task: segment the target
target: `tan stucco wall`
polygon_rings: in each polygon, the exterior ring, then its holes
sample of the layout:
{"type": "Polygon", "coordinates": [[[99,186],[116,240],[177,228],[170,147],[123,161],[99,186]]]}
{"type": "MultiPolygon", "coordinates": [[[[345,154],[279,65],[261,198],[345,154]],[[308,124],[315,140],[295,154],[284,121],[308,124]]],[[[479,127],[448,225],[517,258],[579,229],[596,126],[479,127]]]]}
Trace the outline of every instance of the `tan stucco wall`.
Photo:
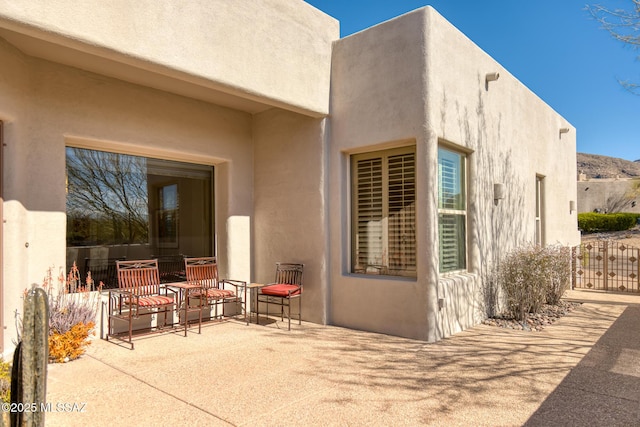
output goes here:
{"type": "Polygon", "coordinates": [[[378,150],[394,146],[415,145],[417,157],[417,202],[416,211],[417,225],[425,222],[426,189],[427,149],[426,143],[429,137],[424,126],[426,95],[424,90],[425,56],[424,12],[418,12],[379,25],[336,42],[334,48],[332,71],[330,163],[330,184],[331,310],[331,323],[341,326],[427,340],[428,264],[428,254],[433,248],[424,232],[417,233],[418,261],[417,279],[394,279],[350,274],[350,197],[349,156],[357,152],[378,150]]]}
{"type": "Polygon", "coordinates": [[[577,194],[578,192],[577,206],[578,212],[594,212],[597,208],[602,212],[608,211],[614,203],[621,200],[626,200],[620,208],[619,212],[629,212],[640,213],[640,196],[633,197],[633,187],[640,181],[636,179],[589,179],[577,182],[577,194]],[[632,206],[632,202],[635,202],[635,206],[632,206]]]}
{"type": "Polygon", "coordinates": [[[0,61],[3,65],[3,76],[0,80],[0,120],[5,121],[4,181],[4,289],[5,348],[12,348],[11,340],[16,338],[13,315],[16,309],[22,313],[22,290],[34,283],[41,283],[48,266],[64,266],[66,257],[65,174],[65,145],[99,148],[133,154],[216,165],[216,227],[222,274],[233,273],[237,279],[250,280],[250,221],[237,218],[250,218],[253,213],[253,155],[251,115],[127,83],[98,75],[22,55],[0,39],[0,61]]]}
{"type": "MultiPolygon", "coordinates": [[[[465,301],[478,290],[484,276],[506,253],[517,246],[535,241],[535,189],[536,175],[544,176],[543,205],[543,243],[577,244],[579,240],[577,229],[577,212],[569,212],[570,200],[576,201],[575,179],[576,130],[499,64],[432,9],[428,9],[429,44],[427,50],[429,107],[427,125],[437,137],[470,151],[469,158],[469,270],[470,276],[451,277],[439,280],[438,297],[444,298],[445,308],[438,313],[439,323],[438,337],[445,336],[465,328],[478,321],[481,315],[476,300],[465,301]],[[493,197],[493,183],[503,183],[506,187],[506,197],[495,205],[493,197]],[[498,81],[485,82],[486,73],[500,72],[498,81]],[[570,132],[560,135],[559,130],[567,126],[570,132]],[[464,310],[472,302],[473,310],[464,310]]],[[[430,221],[435,221],[437,212],[431,209],[430,221]]]]}
{"type": "MultiPolygon", "coordinates": [[[[304,263],[304,292],[302,300],[303,320],[327,324],[327,309],[328,287],[327,281],[328,261],[328,250],[326,240],[327,219],[326,214],[326,187],[327,175],[325,146],[325,119],[316,119],[276,109],[254,116],[253,136],[255,144],[254,159],[254,196],[255,214],[253,226],[254,237],[254,269],[253,280],[262,283],[271,283],[274,279],[276,262],[291,262],[304,263]]],[[[292,305],[292,313],[297,313],[297,302],[292,305]]]]}
{"type": "Polygon", "coordinates": [[[28,286],[29,282],[25,281],[18,286],[9,286],[19,278],[23,278],[28,267],[27,250],[24,243],[28,241],[29,223],[25,208],[21,203],[8,196],[12,194],[26,194],[28,190],[28,182],[24,176],[28,166],[27,160],[28,147],[24,144],[13,144],[9,147],[10,141],[25,140],[28,126],[24,122],[26,108],[27,74],[27,66],[23,57],[17,50],[0,39],[0,61],[3,65],[0,80],[0,118],[3,122],[4,142],[3,176],[4,203],[3,208],[3,257],[2,272],[4,284],[3,297],[3,317],[2,322],[4,341],[2,346],[5,350],[12,346],[11,340],[16,338],[16,331],[14,315],[16,308],[22,313],[22,290],[28,286]],[[6,161],[10,151],[13,155],[11,161],[6,161]],[[22,179],[9,179],[13,176],[20,176],[22,179]]]}
{"type": "Polygon", "coordinates": [[[333,56],[331,130],[331,235],[332,261],[331,284],[331,321],[339,325],[433,341],[474,325],[482,319],[481,293],[482,277],[508,250],[535,240],[535,175],[544,176],[544,242],[549,243],[576,244],[579,238],[575,212],[569,212],[569,202],[576,199],[575,129],[560,116],[431,8],[426,7],[336,42],[333,56]],[[398,141],[415,141],[417,154],[417,198],[418,273],[415,281],[372,278],[349,274],[349,211],[348,156],[353,153],[383,148],[398,141]],[[468,268],[465,274],[438,275],[437,192],[437,147],[441,142],[468,153],[468,268]],[[495,205],[493,197],[493,183],[504,183],[507,190],[506,198],[495,205]],[[485,85],[485,74],[500,72],[499,80],[485,85]],[[570,127],[570,133],[559,136],[560,127],[570,127]]]}
{"type": "MultiPolygon", "coordinates": [[[[339,37],[339,26],[336,20],[300,0],[262,0],[239,2],[235,0],[191,0],[187,2],[169,0],[113,1],[89,0],[81,3],[71,0],[50,1],[44,0],[0,0],[0,27],[31,37],[30,44],[39,40],[72,49],[64,54],[73,61],[86,54],[120,63],[120,71],[127,66],[148,70],[226,93],[317,116],[328,113],[328,101],[331,42],[339,37]]],[[[52,45],[41,50],[43,55],[56,46],[52,45]]],[[[87,57],[86,66],[98,62],[87,57]]],[[[104,63],[104,73],[110,64],[104,63]]]]}

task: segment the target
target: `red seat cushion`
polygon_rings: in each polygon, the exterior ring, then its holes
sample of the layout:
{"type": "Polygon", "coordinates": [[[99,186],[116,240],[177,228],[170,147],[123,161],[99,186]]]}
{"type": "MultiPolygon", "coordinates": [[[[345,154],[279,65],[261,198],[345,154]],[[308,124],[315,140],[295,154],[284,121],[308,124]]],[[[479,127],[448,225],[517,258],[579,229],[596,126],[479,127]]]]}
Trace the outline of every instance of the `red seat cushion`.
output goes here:
{"type": "Polygon", "coordinates": [[[134,306],[137,302],[138,307],[152,307],[165,305],[169,305],[174,303],[173,297],[158,295],[156,296],[148,296],[136,298],[132,298],[131,302],[134,306]]]}
{"type": "Polygon", "coordinates": [[[301,289],[298,285],[286,284],[276,284],[270,285],[261,288],[261,293],[266,295],[282,297],[288,297],[291,290],[291,296],[299,295],[301,293],[301,289]]]}
{"type": "MultiPolygon", "coordinates": [[[[235,293],[230,290],[213,288],[209,288],[204,295],[209,299],[216,299],[235,298],[235,293]]],[[[199,292],[193,292],[192,295],[194,297],[198,297],[202,294],[199,292]]]]}

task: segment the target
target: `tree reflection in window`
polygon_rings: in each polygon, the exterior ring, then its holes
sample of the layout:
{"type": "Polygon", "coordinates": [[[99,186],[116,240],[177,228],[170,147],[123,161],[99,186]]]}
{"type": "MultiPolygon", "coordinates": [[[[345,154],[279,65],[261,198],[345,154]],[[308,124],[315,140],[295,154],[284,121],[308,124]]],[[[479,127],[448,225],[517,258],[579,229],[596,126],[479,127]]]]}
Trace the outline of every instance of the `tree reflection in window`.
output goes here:
{"type": "Polygon", "coordinates": [[[148,191],[147,186],[147,158],[69,147],[66,151],[67,157],[67,245],[80,246],[107,244],[122,244],[149,243],[148,191]]]}

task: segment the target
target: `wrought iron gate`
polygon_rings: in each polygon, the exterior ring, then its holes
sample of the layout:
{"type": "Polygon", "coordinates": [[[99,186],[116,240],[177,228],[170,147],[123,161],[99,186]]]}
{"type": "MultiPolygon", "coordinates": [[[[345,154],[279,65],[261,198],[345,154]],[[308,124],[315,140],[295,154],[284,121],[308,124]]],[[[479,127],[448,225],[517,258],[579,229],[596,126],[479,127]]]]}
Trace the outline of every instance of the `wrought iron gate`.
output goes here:
{"type": "Polygon", "coordinates": [[[587,242],[572,248],[572,284],[574,288],[636,293],[640,292],[640,248],[635,247],[612,241],[587,242]]]}

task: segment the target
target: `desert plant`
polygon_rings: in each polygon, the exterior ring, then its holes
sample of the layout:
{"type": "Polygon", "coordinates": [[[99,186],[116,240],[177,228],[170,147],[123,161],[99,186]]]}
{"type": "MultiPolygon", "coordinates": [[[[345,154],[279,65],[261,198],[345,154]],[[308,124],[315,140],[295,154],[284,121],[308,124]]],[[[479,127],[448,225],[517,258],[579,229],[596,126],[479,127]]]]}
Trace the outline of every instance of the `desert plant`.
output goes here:
{"type": "Polygon", "coordinates": [[[0,361],[0,401],[4,403],[10,403],[11,379],[11,366],[10,362],[0,361]]]}
{"type": "Polygon", "coordinates": [[[90,344],[89,337],[95,326],[95,320],[99,305],[99,296],[88,291],[91,287],[91,277],[87,277],[87,286],[79,286],[80,276],[75,262],[66,278],[61,269],[56,280],[53,276],[53,268],[49,269],[43,283],[42,287],[47,292],[49,305],[49,348],[50,362],[63,362],[75,359],[84,353],[86,346],[90,344]]]}
{"type": "Polygon", "coordinates": [[[510,316],[520,321],[525,321],[528,313],[536,313],[545,301],[544,276],[542,266],[544,262],[541,247],[532,245],[516,249],[508,254],[501,263],[498,274],[500,285],[505,297],[506,310],[510,316]]]}
{"type": "Polygon", "coordinates": [[[85,352],[86,346],[90,344],[89,337],[96,325],[92,322],[87,323],[89,324],[79,323],[72,326],[70,330],[65,333],[54,333],[50,335],[48,339],[49,347],[49,360],[53,362],[62,363],[78,358],[85,352]]]}
{"type": "Polygon", "coordinates": [[[571,273],[571,248],[558,245],[552,245],[544,248],[544,253],[546,274],[546,304],[558,305],[561,298],[570,287],[571,273]]]}
{"type": "Polygon", "coordinates": [[[481,291],[482,297],[482,306],[486,316],[490,318],[495,316],[498,312],[500,299],[500,288],[498,272],[494,267],[487,272],[483,274],[481,291]]]}
{"type": "Polygon", "coordinates": [[[570,249],[557,245],[543,247],[531,245],[519,248],[509,253],[501,263],[498,274],[498,279],[505,298],[506,309],[509,315],[517,320],[524,321],[529,313],[537,313],[544,303],[557,305],[570,284],[571,271],[570,260],[570,249]]]}

